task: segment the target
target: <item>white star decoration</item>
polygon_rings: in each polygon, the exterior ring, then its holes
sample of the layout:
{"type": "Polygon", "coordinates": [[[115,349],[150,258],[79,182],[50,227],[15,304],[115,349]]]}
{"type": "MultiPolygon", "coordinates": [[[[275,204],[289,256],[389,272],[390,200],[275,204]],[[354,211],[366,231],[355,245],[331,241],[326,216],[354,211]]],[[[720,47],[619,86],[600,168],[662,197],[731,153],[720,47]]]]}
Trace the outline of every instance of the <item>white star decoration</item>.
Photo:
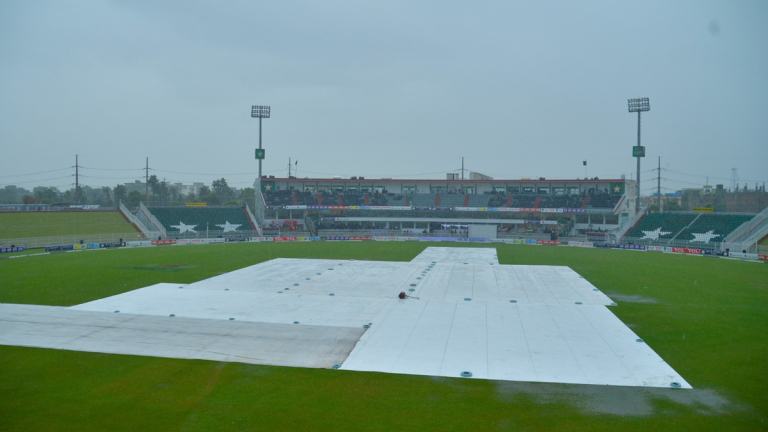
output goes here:
{"type": "Polygon", "coordinates": [[[272,187],[272,185],[270,184],[266,184],[264,187],[265,191],[271,191],[272,187]]]}
{"type": "Polygon", "coordinates": [[[187,225],[180,221],[179,225],[170,225],[171,227],[176,228],[178,229],[180,234],[188,231],[191,232],[195,233],[197,232],[193,229],[198,225],[187,225]]]}
{"type": "Polygon", "coordinates": [[[644,235],[645,236],[640,239],[645,239],[658,240],[660,236],[666,235],[672,233],[670,232],[665,232],[661,231],[661,227],[658,228],[652,231],[642,231],[644,235]]]}
{"type": "Polygon", "coordinates": [[[216,226],[223,228],[223,232],[226,233],[231,231],[235,231],[243,224],[231,224],[227,221],[225,221],[225,224],[216,224],[216,226]]]}
{"type": "Polygon", "coordinates": [[[614,187],[614,192],[617,193],[621,192],[621,187],[618,185],[614,187]]]}
{"type": "Polygon", "coordinates": [[[721,235],[717,234],[714,234],[714,230],[711,230],[705,233],[691,233],[695,238],[689,242],[700,242],[709,243],[710,240],[721,235]]]}

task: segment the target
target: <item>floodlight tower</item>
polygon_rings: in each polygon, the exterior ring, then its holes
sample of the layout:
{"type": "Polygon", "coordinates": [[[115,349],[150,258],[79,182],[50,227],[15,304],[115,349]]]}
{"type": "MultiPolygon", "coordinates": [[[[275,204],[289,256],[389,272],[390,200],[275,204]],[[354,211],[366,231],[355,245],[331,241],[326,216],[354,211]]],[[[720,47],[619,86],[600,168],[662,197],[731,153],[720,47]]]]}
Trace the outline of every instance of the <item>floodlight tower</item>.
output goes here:
{"type": "Polygon", "coordinates": [[[641,112],[646,112],[650,110],[649,98],[634,98],[632,99],[628,99],[628,110],[630,113],[637,112],[638,116],[637,145],[633,147],[633,156],[637,158],[637,183],[636,206],[636,213],[639,212],[640,206],[640,158],[645,157],[645,148],[641,144],[641,112]]]}
{"type": "Polygon", "coordinates": [[[262,175],[262,161],[264,158],[264,152],[262,148],[262,118],[270,118],[270,113],[271,109],[270,106],[252,105],[251,118],[259,118],[259,147],[256,153],[256,158],[259,162],[259,170],[258,177],[260,182],[262,175]]]}

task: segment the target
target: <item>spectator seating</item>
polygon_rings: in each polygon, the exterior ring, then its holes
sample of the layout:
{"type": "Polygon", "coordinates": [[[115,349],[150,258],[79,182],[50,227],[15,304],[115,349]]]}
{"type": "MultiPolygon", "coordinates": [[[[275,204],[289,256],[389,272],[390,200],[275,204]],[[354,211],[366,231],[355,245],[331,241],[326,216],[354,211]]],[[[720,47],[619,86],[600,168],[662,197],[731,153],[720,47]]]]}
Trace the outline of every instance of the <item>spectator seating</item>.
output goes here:
{"type": "MultiPolygon", "coordinates": [[[[339,205],[339,196],[341,196],[341,204],[347,206],[365,206],[365,195],[369,194],[369,206],[394,206],[435,207],[437,193],[419,194],[415,193],[406,195],[393,193],[369,193],[358,191],[343,191],[303,192],[284,190],[271,192],[266,192],[264,196],[268,206],[313,205],[320,205],[317,195],[322,196],[322,205],[331,206],[339,205]]],[[[512,199],[508,206],[513,207],[531,208],[535,206],[538,200],[538,208],[580,208],[587,195],[541,195],[529,193],[512,194],[512,199]]],[[[465,206],[465,199],[469,196],[466,206],[471,207],[506,207],[510,195],[504,193],[480,194],[473,194],[449,193],[440,195],[439,207],[460,207],[465,206]]],[[[601,193],[589,197],[586,208],[603,209],[613,209],[620,199],[622,195],[612,195],[601,193]]]]}
{"type": "Polygon", "coordinates": [[[744,215],[730,215],[710,214],[703,213],[699,217],[691,226],[684,229],[675,240],[686,240],[696,242],[709,243],[710,241],[715,242],[722,242],[727,235],[744,223],[752,219],[754,216],[744,215]],[[711,235],[702,236],[701,234],[706,234],[712,231],[711,235]],[[693,234],[699,234],[698,236],[693,234]]]}
{"type": "Polygon", "coordinates": [[[465,194],[440,194],[440,207],[462,207],[465,199],[465,194]]]}
{"type": "Polygon", "coordinates": [[[482,194],[470,194],[469,202],[467,203],[467,207],[489,207],[489,201],[492,195],[482,194]]]}
{"type": "Polygon", "coordinates": [[[385,194],[377,193],[371,193],[370,196],[370,205],[373,206],[385,206],[389,205],[385,194]]]}
{"type": "Polygon", "coordinates": [[[292,195],[292,191],[284,190],[280,190],[282,191],[277,191],[266,193],[264,195],[268,206],[279,206],[294,205],[292,195]]]}
{"type": "Polygon", "coordinates": [[[404,195],[400,194],[389,193],[388,195],[387,193],[387,200],[390,206],[406,206],[406,198],[404,195]]]}
{"type": "MultiPolygon", "coordinates": [[[[591,195],[586,207],[589,208],[604,208],[613,209],[620,200],[622,195],[612,195],[604,193],[599,193],[601,194],[591,195]]],[[[580,202],[574,207],[581,207],[581,201],[584,197],[582,195],[580,202]]]]}
{"type": "Polygon", "coordinates": [[[436,199],[436,194],[410,194],[410,205],[416,207],[434,207],[436,199]]]}
{"type": "Polygon", "coordinates": [[[656,213],[646,215],[637,226],[634,227],[627,236],[628,237],[640,240],[645,239],[655,240],[664,239],[671,239],[679,232],[688,225],[696,218],[697,214],[668,213],[657,214],[656,213]]]}
{"type": "Polygon", "coordinates": [[[218,225],[230,224],[225,235],[252,234],[253,229],[243,207],[150,207],[150,211],[161,223],[170,237],[175,237],[180,234],[195,234],[187,229],[182,233],[180,227],[182,223],[198,233],[206,231],[224,231],[226,227],[218,225]]]}

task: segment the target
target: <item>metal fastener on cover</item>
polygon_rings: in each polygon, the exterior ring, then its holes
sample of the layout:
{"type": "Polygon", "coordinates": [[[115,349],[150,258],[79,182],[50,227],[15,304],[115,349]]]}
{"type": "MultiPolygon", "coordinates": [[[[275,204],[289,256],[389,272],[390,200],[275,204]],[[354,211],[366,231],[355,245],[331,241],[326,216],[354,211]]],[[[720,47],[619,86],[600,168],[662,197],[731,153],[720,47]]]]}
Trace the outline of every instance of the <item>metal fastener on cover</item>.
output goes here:
{"type": "Polygon", "coordinates": [[[460,375],[462,376],[460,377],[472,377],[472,372],[468,371],[462,371],[460,375]]]}
{"type": "Polygon", "coordinates": [[[306,280],[310,280],[310,278],[308,277],[306,278],[304,279],[306,280]]]}
{"type": "Polygon", "coordinates": [[[593,291],[600,291],[596,288],[594,288],[593,291]]]}
{"type": "Polygon", "coordinates": [[[120,313],[120,311],[119,310],[115,310],[114,313],[120,313]]]}
{"type": "Polygon", "coordinates": [[[617,306],[617,303],[613,302],[612,301],[611,306],[617,306]]]}
{"type": "Polygon", "coordinates": [[[671,382],[670,385],[670,387],[676,388],[680,388],[681,386],[682,385],[678,382],[671,382]]]}
{"type": "Polygon", "coordinates": [[[169,317],[175,317],[175,314],[170,314],[169,317]]]}
{"type": "Polygon", "coordinates": [[[510,303],[517,303],[517,300],[510,300],[510,303]]]}
{"type": "Polygon", "coordinates": [[[643,341],[644,343],[643,339],[639,338],[635,340],[637,341],[636,342],[642,343],[643,341]]]}
{"type": "Polygon", "coordinates": [[[236,319],[232,317],[229,318],[230,321],[234,321],[236,319]]]}
{"type": "Polygon", "coordinates": [[[336,294],[332,293],[329,293],[329,296],[333,296],[336,294]]]}
{"type": "Polygon", "coordinates": [[[318,272],[317,274],[316,272],[316,275],[320,275],[322,274],[318,272]]]}
{"type": "Polygon", "coordinates": [[[333,363],[332,368],[337,369],[338,369],[342,366],[339,364],[334,364],[333,363]]]}
{"type": "Polygon", "coordinates": [[[294,321],[293,324],[299,324],[299,321],[294,321]]]}
{"type": "Polygon", "coordinates": [[[471,298],[464,298],[464,301],[471,301],[471,298]]]}
{"type": "Polygon", "coordinates": [[[363,328],[368,329],[370,328],[370,325],[369,324],[365,324],[364,326],[363,324],[363,328]]]}
{"type": "Polygon", "coordinates": [[[583,303],[581,302],[575,302],[575,304],[580,305],[583,303]]]}
{"type": "Polygon", "coordinates": [[[229,291],[229,289],[227,288],[225,288],[225,291],[229,291]]]}
{"type": "Polygon", "coordinates": [[[414,286],[414,287],[418,285],[414,283],[413,283],[411,284],[410,285],[410,286],[414,286]]]}
{"type": "Polygon", "coordinates": [[[410,289],[408,290],[412,292],[416,290],[414,288],[410,288],[410,289]]]}
{"type": "Polygon", "coordinates": [[[294,286],[299,286],[299,284],[298,283],[294,283],[294,286]]]}
{"type": "Polygon", "coordinates": [[[283,289],[285,290],[289,290],[291,289],[287,287],[285,288],[283,289]]]}

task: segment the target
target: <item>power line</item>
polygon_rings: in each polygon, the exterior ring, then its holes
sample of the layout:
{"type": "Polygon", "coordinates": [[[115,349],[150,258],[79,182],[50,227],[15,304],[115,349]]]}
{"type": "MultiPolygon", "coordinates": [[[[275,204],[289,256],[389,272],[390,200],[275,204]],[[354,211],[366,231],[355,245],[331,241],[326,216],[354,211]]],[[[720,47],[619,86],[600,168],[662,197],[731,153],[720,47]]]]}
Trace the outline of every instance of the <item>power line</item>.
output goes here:
{"type": "MultiPolygon", "coordinates": [[[[247,175],[254,175],[254,172],[238,173],[202,173],[180,172],[150,168],[151,171],[162,173],[182,174],[185,175],[200,175],[221,176],[247,175]]],[[[279,172],[277,170],[271,172],[279,172]]]]}
{"type": "Polygon", "coordinates": [[[5,184],[0,184],[0,186],[14,186],[18,184],[36,183],[48,181],[52,180],[56,180],[66,178],[73,177],[73,175],[69,175],[67,176],[59,177],[46,179],[38,180],[33,180],[22,182],[17,182],[5,184]]]}
{"type": "MultiPolygon", "coordinates": [[[[714,176],[700,175],[688,173],[683,172],[666,168],[662,168],[662,170],[678,174],[694,177],[703,178],[719,179],[722,180],[731,181],[731,178],[727,178],[714,176]]],[[[768,181],[768,180],[748,180],[740,179],[740,181],[745,182],[759,182],[768,181]]]]}
{"type": "Polygon", "coordinates": [[[102,171],[142,171],[145,169],[143,168],[121,169],[105,168],[101,168],[85,167],[81,166],[80,168],[85,169],[95,170],[102,171]]]}
{"type": "Polygon", "coordinates": [[[14,175],[6,175],[0,176],[0,178],[15,177],[20,177],[25,176],[42,174],[60,171],[67,170],[68,170],[74,167],[67,167],[65,168],[57,169],[46,171],[31,173],[20,174],[14,175]]]}

